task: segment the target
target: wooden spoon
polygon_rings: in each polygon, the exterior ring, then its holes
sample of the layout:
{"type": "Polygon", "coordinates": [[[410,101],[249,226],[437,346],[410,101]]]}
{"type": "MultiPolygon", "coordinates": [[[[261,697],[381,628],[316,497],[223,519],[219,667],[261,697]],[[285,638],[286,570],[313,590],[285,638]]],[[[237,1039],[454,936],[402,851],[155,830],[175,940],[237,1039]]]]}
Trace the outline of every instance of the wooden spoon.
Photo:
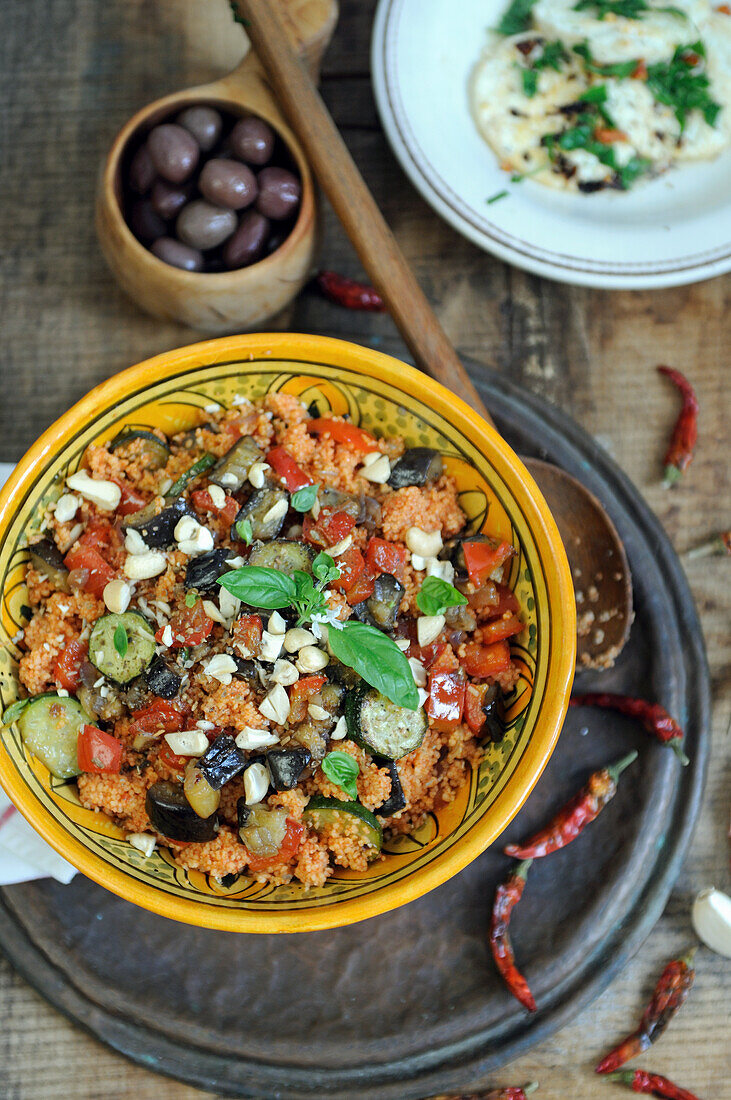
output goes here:
{"type": "MultiPolygon", "coordinates": [[[[306,153],[315,174],[333,206],[372,281],[381,294],[418,366],[462,398],[494,427],[490,415],[415,278],[312,81],[293,50],[294,38],[280,0],[234,0],[234,6],[247,22],[247,33],[264,66],[282,109],[306,153]]],[[[625,643],[632,620],[632,588],[628,563],[614,526],[599,501],[575,479],[558,468],[529,459],[525,462],[543,490],[560,531],[573,574],[580,616],[584,608],[578,595],[590,600],[595,624],[589,634],[578,638],[579,663],[585,667],[609,667],[625,643]]]]}

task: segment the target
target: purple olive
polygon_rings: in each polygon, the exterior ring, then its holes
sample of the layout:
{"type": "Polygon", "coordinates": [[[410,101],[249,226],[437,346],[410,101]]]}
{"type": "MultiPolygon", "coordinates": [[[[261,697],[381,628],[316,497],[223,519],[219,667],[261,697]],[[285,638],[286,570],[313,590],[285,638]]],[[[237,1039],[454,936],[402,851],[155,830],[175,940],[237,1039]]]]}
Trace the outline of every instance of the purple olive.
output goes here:
{"type": "Polygon", "coordinates": [[[176,122],[190,132],[203,152],[209,152],[219,139],[222,129],[222,118],[218,111],[205,105],[197,105],[186,108],[178,115],[176,122]]]}
{"type": "Polygon", "coordinates": [[[166,230],[165,222],[153,208],[149,198],[136,200],[129,212],[129,225],[133,233],[141,242],[148,243],[165,234],[166,230]]]}
{"type": "Polygon", "coordinates": [[[202,271],[204,263],[203,256],[201,252],[182,243],[170,237],[159,237],[151,247],[151,252],[158,258],[168,264],[186,271],[196,272],[202,271]]]}
{"type": "Polygon", "coordinates": [[[138,194],[144,194],[152,187],[156,174],[154,165],[146,145],[141,145],[130,162],[128,177],[128,182],[130,189],[138,194]]]}
{"type": "Polygon", "coordinates": [[[179,186],[172,185],[162,178],[158,178],[154,183],[150,197],[153,208],[164,220],[169,220],[177,216],[182,208],[191,197],[193,192],[193,188],[191,183],[179,186]]]}
{"type": "Polygon", "coordinates": [[[270,160],[275,146],[275,134],[269,125],[253,115],[238,121],[233,128],[229,140],[231,148],[236,156],[248,163],[258,166],[266,165],[270,160]]]}
{"type": "Polygon", "coordinates": [[[281,220],[290,216],[295,212],[300,202],[301,190],[301,184],[297,177],[288,170],[278,167],[266,167],[258,174],[259,194],[256,206],[260,213],[274,220],[281,220]]]}
{"type": "Polygon", "coordinates": [[[198,185],[203,196],[211,202],[224,207],[236,210],[242,209],[254,202],[258,192],[256,179],[250,168],[233,160],[214,158],[207,162],[201,172],[198,185]]]}
{"type": "Polygon", "coordinates": [[[192,135],[182,126],[164,123],[154,128],[150,133],[148,139],[148,147],[151,158],[158,174],[170,182],[178,184],[188,179],[196,167],[199,159],[199,147],[192,135]]]}
{"type": "Polygon", "coordinates": [[[219,207],[202,200],[195,200],[183,208],[176,222],[176,234],[183,242],[191,247],[205,251],[216,247],[229,237],[237,229],[237,219],[234,211],[219,207]]]}
{"type": "Polygon", "coordinates": [[[247,210],[241,217],[238,228],[226,243],[223,253],[223,261],[228,269],[235,269],[247,266],[255,262],[263,255],[270,230],[270,221],[256,210],[247,210]]]}

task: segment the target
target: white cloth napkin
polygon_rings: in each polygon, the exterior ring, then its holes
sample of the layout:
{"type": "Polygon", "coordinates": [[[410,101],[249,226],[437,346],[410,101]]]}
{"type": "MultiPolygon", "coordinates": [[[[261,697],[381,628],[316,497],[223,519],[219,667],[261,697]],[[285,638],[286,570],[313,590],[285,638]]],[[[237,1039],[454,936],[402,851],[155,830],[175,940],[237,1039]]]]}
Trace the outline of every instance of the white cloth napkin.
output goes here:
{"type": "MultiPolygon", "coordinates": [[[[61,883],[69,883],[76,873],[76,869],[56,853],[32,828],[15,808],[2,790],[0,790],[0,886],[52,876],[61,883]]],[[[13,469],[12,464],[0,463],[0,489],[13,469]]]]}

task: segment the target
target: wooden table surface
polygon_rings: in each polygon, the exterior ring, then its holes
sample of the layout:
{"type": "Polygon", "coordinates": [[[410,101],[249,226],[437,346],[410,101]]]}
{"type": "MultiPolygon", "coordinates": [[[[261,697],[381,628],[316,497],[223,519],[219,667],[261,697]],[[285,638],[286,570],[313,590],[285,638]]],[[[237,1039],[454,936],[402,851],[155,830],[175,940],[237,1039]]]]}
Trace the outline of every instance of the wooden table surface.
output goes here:
{"type": "MultiPolygon", "coordinates": [[[[118,289],[105,267],[93,233],[93,197],[99,165],[116,131],[133,111],[162,94],[224,74],[244,52],[243,32],[231,22],[226,0],[3,0],[0,10],[0,80],[3,102],[0,225],[3,270],[0,290],[2,399],[0,403],[0,460],[15,461],[43,429],[92,386],[135,361],[196,339],[194,331],[144,316],[118,289]]],[[[380,129],[370,86],[368,51],[375,0],[342,0],[340,24],[323,66],[324,93],[346,140],[452,340],[460,351],[565,408],[603,444],[636,483],[681,553],[728,522],[727,358],[729,353],[730,278],[654,292],[605,292],[564,286],[526,274],[479,251],[440,221],[404,178],[380,129]],[[664,361],[688,373],[701,399],[700,440],[694,465],[679,488],[665,493],[659,483],[664,445],[677,410],[677,396],[653,368],[664,361]]],[[[700,611],[714,685],[713,751],[704,809],[685,865],[661,921],[643,949],[609,989],[574,1022],[494,1077],[497,1085],[540,1080],[540,1098],[596,1100],[616,1094],[590,1072],[596,1057],[634,1024],[662,965],[690,941],[689,909],[694,893],[711,883],[729,891],[729,685],[728,560],[688,563],[688,577],[700,611]]],[[[36,995],[0,957],[0,1095],[7,1100],[107,1097],[164,1100],[192,1100],[205,1094],[131,1065],[67,1022],[36,995]]],[[[702,950],[693,995],[673,1026],[641,1064],[665,1073],[707,1100],[731,1098],[729,1023],[730,962],[702,950]]],[[[403,347],[388,316],[352,314],[305,294],[272,328],[342,334],[400,355],[403,347]]],[[[330,210],[325,210],[323,264],[356,275],[359,265],[330,210]]]]}

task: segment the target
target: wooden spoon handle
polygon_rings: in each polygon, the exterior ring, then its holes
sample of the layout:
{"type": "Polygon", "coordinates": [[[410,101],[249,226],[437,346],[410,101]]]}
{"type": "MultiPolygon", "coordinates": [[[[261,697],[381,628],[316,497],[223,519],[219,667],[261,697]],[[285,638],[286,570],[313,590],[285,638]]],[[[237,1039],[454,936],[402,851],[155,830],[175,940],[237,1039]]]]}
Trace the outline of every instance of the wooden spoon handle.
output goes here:
{"type": "Polygon", "coordinates": [[[364,181],[321,98],[293,49],[291,38],[277,0],[234,0],[235,9],[247,20],[246,31],[265,68],[280,105],[304,148],[315,174],[339,217],[372,281],[383,297],[406,343],[419,367],[454,392],[492,424],[487,410],[421,289],[364,181]]]}

